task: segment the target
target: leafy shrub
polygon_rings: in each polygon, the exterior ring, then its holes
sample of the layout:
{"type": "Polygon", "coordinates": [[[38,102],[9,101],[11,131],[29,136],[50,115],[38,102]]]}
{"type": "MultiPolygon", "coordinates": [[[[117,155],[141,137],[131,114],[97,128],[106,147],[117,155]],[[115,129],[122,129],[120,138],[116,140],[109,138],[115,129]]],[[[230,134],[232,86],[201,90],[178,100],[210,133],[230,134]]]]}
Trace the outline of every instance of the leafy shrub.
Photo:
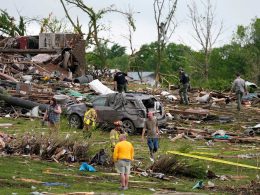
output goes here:
{"type": "Polygon", "coordinates": [[[232,84],[229,80],[219,79],[211,79],[207,81],[203,80],[198,80],[193,82],[193,87],[197,87],[206,89],[217,90],[229,90],[231,88],[232,84]]]}

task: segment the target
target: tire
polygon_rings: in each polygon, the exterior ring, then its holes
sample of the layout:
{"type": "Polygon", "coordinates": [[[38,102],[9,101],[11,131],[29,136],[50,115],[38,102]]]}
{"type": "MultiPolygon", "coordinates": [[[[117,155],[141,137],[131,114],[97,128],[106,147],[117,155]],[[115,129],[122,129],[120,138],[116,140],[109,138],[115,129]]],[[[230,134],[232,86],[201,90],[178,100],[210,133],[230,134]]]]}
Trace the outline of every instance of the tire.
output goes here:
{"type": "Polygon", "coordinates": [[[130,135],[132,135],[136,133],[136,129],[132,121],[128,119],[126,119],[122,121],[123,123],[123,127],[124,131],[130,135]]]}
{"type": "Polygon", "coordinates": [[[84,128],[83,127],[83,122],[81,117],[77,114],[71,114],[69,117],[69,123],[70,127],[80,129],[84,128]]]}

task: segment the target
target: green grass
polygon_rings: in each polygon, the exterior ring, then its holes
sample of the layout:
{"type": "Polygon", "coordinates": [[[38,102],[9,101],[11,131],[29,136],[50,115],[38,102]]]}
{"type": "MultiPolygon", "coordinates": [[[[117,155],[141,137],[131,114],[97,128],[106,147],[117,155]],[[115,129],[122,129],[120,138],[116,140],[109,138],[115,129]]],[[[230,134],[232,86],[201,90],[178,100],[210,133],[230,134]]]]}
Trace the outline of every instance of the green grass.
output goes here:
{"type": "MultiPolygon", "coordinates": [[[[119,182],[119,177],[114,175],[107,174],[116,172],[112,168],[96,167],[99,172],[91,173],[78,171],[80,164],[77,163],[69,165],[65,163],[59,163],[43,161],[36,158],[34,160],[29,157],[6,156],[0,158],[0,195],[15,193],[22,194],[28,194],[33,191],[54,193],[77,192],[82,191],[86,192],[90,191],[99,192],[122,193],[118,190],[119,182]],[[66,188],[62,186],[48,187],[36,183],[21,181],[21,178],[33,179],[38,181],[47,182],[61,182],[70,185],[66,188]],[[32,189],[33,185],[37,189],[32,189]]],[[[205,152],[213,154],[203,154],[203,156],[214,157],[215,155],[228,156],[259,152],[259,144],[254,147],[247,147],[254,145],[234,144],[216,142],[214,146],[210,147],[206,146],[205,141],[192,141],[181,139],[171,143],[167,135],[163,135],[160,139],[160,148],[157,154],[159,156],[164,154],[170,150],[176,150],[184,152],[205,152]]],[[[169,181],[164,181],[159,179],[132,174],[130,186],[130,190],[124,191],[124,194],[153,194],[152,189],[158,190],[167,189],[180,191],[203,192],[209,193],[211,191],[203,190],[192,190],[193,185],[200,179],[193,179],[181,176],[177,176],[169,181]]],[[[250,169],[201,160],[182,157],[178,157],[178,159],[191,164],[196,163],[212,171],[218,175],[247,176],[248,178],[238,180],[224,181],[217,179],[211,180],[215,185],[224,186],[240,186],[248,183],[256,178],[256,175],[260,175],[260,170],[250,169]]],[[[0,123],[13,123],[13,126],[9,128],[2,128],[1,131],[11,134],[21,135],[26,132],[48,133],[48,128],[42,127],[39,120],[17,119],[0,118],[0,123]]],[[[135,148],[135,163],[138,161],[142,162],[141,167],[145,169],[152,165],[149,159],[147,144],[142,142],[140,134],[134,136],[129,136],[128,140],[132,142],[135,148]]],[[[90,141],[91,145],[89,155],[92,156],[103,147],[108,153],[110,153],[109,140],[109,133],[98,130],[94,132],[90,141]]],[[[70,129],[65,118],[62,118],[60,134],[65,137],[68,133],[76,137],[82,138],[82,130],[70,129]]],[[[223,160],[246,164],[254,166],[259,166],[259,160],[254,158],[250,159],[224,158],[223,160]]],[[[210,126],[215,129],[223,128],[229,129],[233,124],[223,124],[219,125],[210,126]]],[[[206,184],[209,179],[202,178],[206,184]]],[[[197,128],[200,128],[204,125],[198,125],[197,128]]]]}

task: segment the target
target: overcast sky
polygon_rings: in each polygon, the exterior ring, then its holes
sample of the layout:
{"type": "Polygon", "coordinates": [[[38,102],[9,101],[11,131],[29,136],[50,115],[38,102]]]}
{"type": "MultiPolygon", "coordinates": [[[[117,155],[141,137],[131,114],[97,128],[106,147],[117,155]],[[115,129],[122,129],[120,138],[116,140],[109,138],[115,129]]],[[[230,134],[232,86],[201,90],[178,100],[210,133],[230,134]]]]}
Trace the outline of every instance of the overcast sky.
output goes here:
{"type": "MultiPolygon", "coordinates": [[[[108,7],[113,4],[119,9],[125,11],[130,7],[136,12],[135,17],[137,30],[134,34],[134,47],[138,49],[142,44],[149,43],[156,40],[156,27],[154,19],[153,6],[153,0],[84,0],[87,4],[91,6],[96,10],[108,7]]],[[[222,20],[224,25],[224,32],[215,46],[220,46],[230,41],[232,34],[236,29],[237,25],[248,25],[254,17],[260,17],[260,0],[212,0],[213,5],[216,5],[216,21],[219,25],[222,20]]],[[[33,17],[46,17],[51,12],[60,19],[65,17],[64,12],[59,0],[1,0],[2,2],[0,6],[1,9],[6,9],[10,15],[18,17],[18,11],[22,16],[33,17]]],[[[194,40],[192,37],[193,31],[188,16],[188,10],[187,5],[192,1],[188,0],[179,0],[177,5],[176,18],[178,25],[170,41],[187,44],[194,49],[201,49],[199,45],[194,40]]],[[[105,16],[103,22],[111,28],[108,32],[103,33],[103,35],[120,44],[128,47],[128,44],[125,38],[122,37],[128,34],[128,28],[124,18],[115,13],[113,14],[109,14],[105,16]]],[[[80,22],[85,27],[87,27],[88,19],[87,15],[77,9],[77,8],[73,7],[69,10],[74,20],[78,15],[80,22]]],[[[38,34],[40,28],[33,24],[27,29],[30,34],[38,34]]],[[[196,0],[200,9],[200,1],[196,0]]]]}

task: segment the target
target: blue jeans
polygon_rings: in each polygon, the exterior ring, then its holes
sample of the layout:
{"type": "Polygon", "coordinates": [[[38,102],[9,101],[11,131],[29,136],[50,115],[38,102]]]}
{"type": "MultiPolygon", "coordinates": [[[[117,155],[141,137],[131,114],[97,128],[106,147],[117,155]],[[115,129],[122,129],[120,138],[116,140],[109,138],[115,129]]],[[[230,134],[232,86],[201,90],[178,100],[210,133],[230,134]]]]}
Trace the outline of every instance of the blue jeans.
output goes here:
{"type": "Polygon", "coordinates": [[[157,152],[157,151],[159,147],[159,143],[158,138],[147,138],[147,142],[151,155],[156,152],[157,152]]]}

